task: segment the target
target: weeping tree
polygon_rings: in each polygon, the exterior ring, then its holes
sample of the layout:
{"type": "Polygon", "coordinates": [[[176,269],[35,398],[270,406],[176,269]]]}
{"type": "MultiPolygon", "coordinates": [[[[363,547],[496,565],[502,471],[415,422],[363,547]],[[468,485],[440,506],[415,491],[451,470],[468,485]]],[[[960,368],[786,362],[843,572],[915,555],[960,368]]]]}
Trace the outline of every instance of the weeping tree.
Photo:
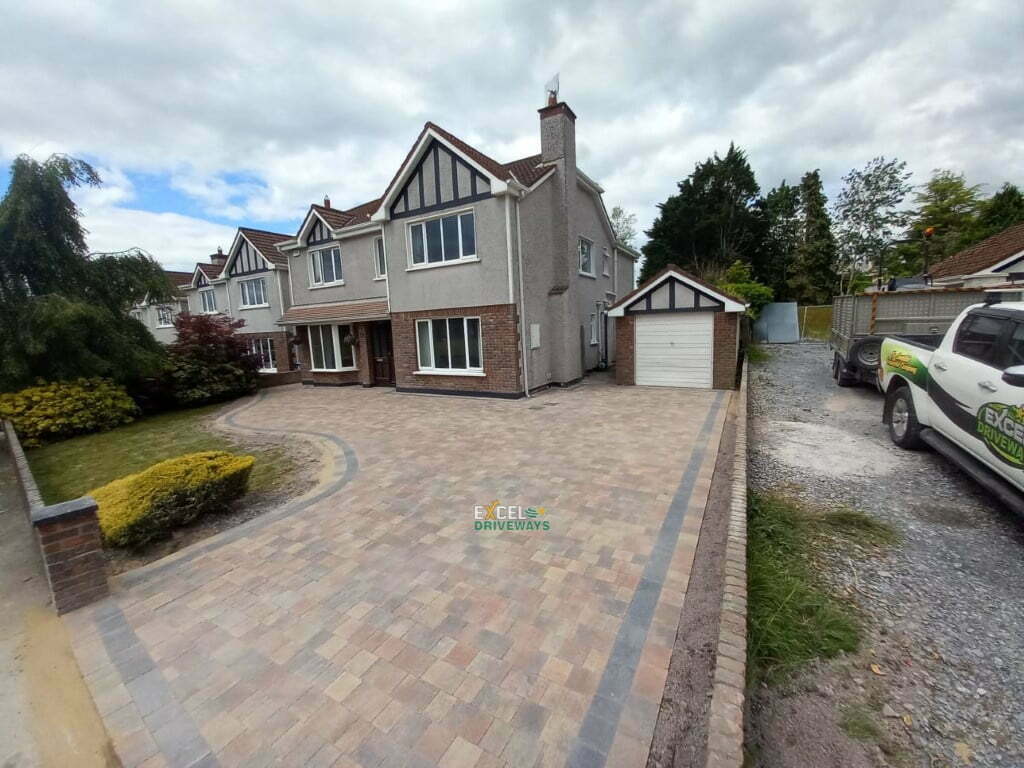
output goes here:
{"type": "Polygon", "coordinates": [[[0,391],[15,390],[40,379],[50,380],[102,376],[125,382],[158,372],[163,360],[163,350],[144,326],[129,316],[128,309],[146,296],[158,301],[168,299],[174,291],[162,269],[152,258],[140,252],[89,256],[79,210],[68,193],[73,187],[100,185],[100,178],[87,162],[56,154],[41,163],[22,154],[11,165],[10,184],[0,204],[0,391]]]}

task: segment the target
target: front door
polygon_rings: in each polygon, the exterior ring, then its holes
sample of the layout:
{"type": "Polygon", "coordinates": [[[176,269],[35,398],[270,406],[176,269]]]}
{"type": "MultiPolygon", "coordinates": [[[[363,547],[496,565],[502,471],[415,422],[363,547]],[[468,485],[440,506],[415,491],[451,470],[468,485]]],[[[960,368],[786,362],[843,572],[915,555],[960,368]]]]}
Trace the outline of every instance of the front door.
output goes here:
{"type": "Polygon", "coordinates": [[[391,326],[390,321],[375,322],[371,329],[372,347],[373,385],[391,386],[395,384],[391,326]]]}

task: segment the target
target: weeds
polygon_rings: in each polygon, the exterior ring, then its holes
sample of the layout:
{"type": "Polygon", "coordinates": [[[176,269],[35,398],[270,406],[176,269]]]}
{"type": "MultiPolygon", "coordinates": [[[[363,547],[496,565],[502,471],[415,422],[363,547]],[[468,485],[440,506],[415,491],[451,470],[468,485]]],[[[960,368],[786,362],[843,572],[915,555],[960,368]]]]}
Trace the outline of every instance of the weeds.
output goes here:
{"type": "Polygon", "coordinates": [[[771,358],[771,353],[761,345],[756,343],[750,342],[746,348],[746,357],[749,363],[759,363],[764,362],[771,358]]]}

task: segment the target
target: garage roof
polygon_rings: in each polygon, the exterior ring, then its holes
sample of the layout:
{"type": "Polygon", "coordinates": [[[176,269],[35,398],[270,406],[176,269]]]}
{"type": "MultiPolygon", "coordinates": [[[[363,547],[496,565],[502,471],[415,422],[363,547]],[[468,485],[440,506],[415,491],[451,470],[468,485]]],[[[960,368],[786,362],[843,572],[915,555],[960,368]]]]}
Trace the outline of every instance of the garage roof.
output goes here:
{"type": "Polygon", "coordinates": [[[320,324],[335,322],[352,322],[385,319],[389,318],[387,299],[377,299],[312,305],[294,306],[287,310],[277,322],[278,325],[320,324]]]}
{"type": "Polygon", "coordinates": [[[673,307],[656,311],[691,311],[703,309],[716,309],[727,312],[743,312],[748,307],[742,300],[725,293],[675,265],[669,265],[614,304],[607,314],[613,317],[620,317],[625,315],[628,308],[652,293],[667,281],[676,281],[685,285],[697,294],[712,300],[714,306],[701,304],[701,306],[677,309],[673,307]]]}

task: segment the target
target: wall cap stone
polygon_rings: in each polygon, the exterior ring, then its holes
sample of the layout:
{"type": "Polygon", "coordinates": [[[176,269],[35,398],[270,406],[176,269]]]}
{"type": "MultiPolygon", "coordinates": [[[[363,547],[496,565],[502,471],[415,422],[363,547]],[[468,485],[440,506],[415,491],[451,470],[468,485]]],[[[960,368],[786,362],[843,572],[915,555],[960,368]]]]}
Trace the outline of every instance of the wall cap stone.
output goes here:
{"type": "Polygon", "coordinates": [[[98,503],[90,496],[83,496],[75,499],[47,506],[33,508],[30,513],[32,524],[37,527],[55,522],[73,519],[80,516],[95,514],[98,510],[98,503]]]}

